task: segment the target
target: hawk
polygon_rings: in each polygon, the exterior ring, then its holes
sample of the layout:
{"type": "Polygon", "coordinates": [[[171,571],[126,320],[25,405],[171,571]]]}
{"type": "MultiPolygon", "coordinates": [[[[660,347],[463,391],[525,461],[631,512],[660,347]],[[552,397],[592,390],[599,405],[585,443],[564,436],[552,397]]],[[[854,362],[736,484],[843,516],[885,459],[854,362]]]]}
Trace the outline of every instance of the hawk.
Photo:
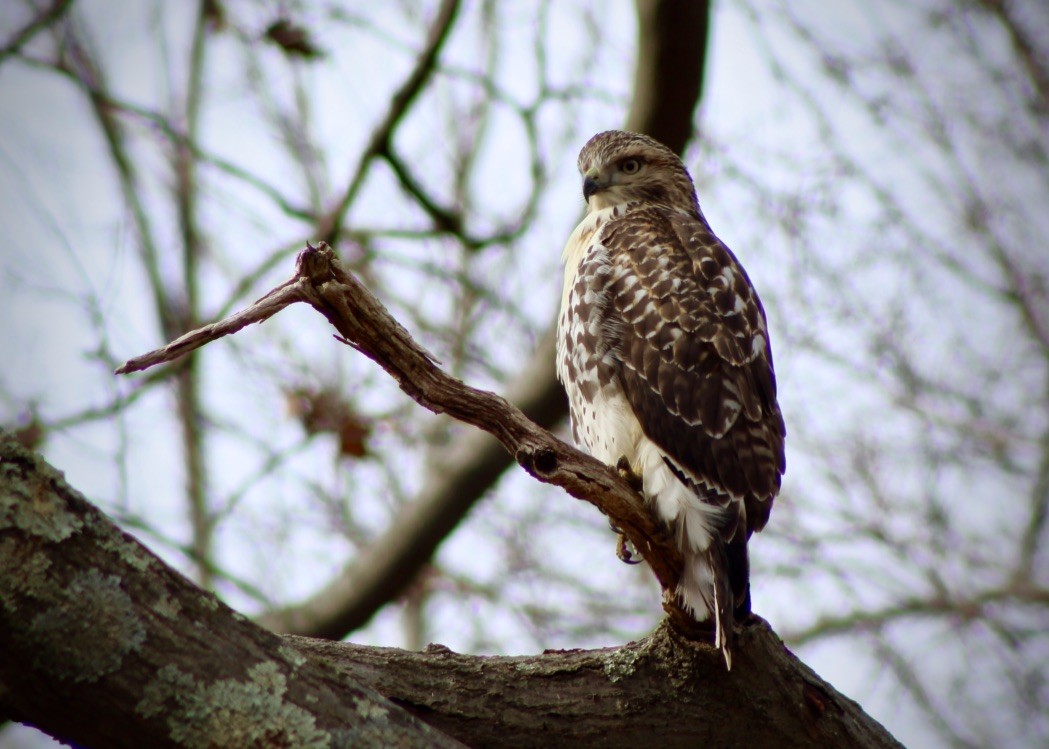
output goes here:
{"type": "Polygon", "coordinates": [[[577,158],[588,211],[563,248],[565,273],[557,341],[557,372],[568,393],[573,438],[596,458],[637,479],[649,508],[672,532],[685,560],[677,595],[682,605],[698,622],[711,622],[715,642],[731,669],[733,623],[750,612],[748,538],[766,524],[785,469],[785,427],[777,399],[774,370],[764,310],[748,276],[732,252],[714,235],[701,211],[689,173],[675,152],[645,135],[611,130],[593,136],[577,158]]]}

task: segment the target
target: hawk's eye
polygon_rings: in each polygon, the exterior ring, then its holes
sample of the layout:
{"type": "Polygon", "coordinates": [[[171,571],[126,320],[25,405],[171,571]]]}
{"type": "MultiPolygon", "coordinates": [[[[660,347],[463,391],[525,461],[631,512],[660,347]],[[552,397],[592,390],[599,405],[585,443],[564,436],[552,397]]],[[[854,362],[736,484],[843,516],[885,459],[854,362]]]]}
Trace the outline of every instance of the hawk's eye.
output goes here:
{"type": "Polygon", "coordinates": [[[640,169],[641,163],[637,158],[626,158],[620,164],[620,168],[623,173],[630,175],[637,173],[640,169]]]}

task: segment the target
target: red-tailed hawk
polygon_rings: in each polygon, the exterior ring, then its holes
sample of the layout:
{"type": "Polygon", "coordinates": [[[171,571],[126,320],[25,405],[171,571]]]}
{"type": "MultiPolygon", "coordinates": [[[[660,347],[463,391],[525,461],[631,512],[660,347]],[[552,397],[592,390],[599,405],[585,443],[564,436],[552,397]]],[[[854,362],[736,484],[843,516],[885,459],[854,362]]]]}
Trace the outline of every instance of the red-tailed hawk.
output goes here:
{"type": "Polygon", "coordinates": [[[733,623],[750,611],[747,540],[766,524],[785,469],[784,424],[777,402],[775,379],[764,311],[749,278],[731,251],[714,235],[701,212],[690,175],[676,153],[645,135],[610,130],[592,137],[577,159],[588,210],[564,248],[565,275],[558,333],[557,371],[569,397],[573,437],[595,457],[610,465],[630,468],[655,515],[672,529],[686,561],[677,595],[698,622],[713,620],[714,641],[731,669],[733,623]]]}

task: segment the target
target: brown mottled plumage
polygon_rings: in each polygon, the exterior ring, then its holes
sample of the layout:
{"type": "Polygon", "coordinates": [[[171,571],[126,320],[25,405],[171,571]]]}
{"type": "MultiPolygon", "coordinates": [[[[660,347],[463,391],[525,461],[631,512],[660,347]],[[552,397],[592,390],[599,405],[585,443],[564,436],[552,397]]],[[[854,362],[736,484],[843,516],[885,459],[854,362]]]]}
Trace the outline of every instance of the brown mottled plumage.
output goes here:
{"type": "Polygon", "coordinates": [[[582,149],[578,163],[589,212],[570,237],[564,250],[565,280],[559,324],[557,369],[569,395],[573,437],[596,457],[613,466],[625,457],[654,513],[675,532],[686,563],[677,595],[699,622],[713,619],[715,639],[731,668],[732,624],[750,609],[747,540],[765,526],[785,468],[783,420],[776,399],[776,385],[764,311],[746,273],[729,249],[713,234],[699,208],[691,178],[678,156],[650,137],[611,130],[594,136],[582,149]]]}

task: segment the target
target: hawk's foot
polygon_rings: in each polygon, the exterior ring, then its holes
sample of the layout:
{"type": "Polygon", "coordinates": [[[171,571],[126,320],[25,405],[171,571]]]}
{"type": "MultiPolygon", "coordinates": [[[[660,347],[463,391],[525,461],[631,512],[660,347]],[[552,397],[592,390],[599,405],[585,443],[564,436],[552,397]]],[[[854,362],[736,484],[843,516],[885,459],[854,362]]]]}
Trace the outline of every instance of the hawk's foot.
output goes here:
{"type": "MultiPolygon", "coordinates": [[[[611,529],[617,534],[617,545],[616,549],[617,557],[623,562],[629,564],[638,564],[643,560],[631,546],[629,541],[618,526],[610,520],[611,529]]],[[[618,460],[615,467],[617,472],[636,492],[641,493],[643,486],[643,480],[632,469],[626,456],[621,456],[618,460]]]]}
{"type": "Polygon", "coordinates": [[[618,558],[624,563],[633,565],[640,564],[643,560],[632,547],[625,534],[624,534],[613,526],[617,533],[617,542],[616,553],[618,558]]]}
{"type": "Polygon", "coordinates": [[[643,479],[634,472],[626,456],[621,456],[618,460],[615,467],[618,474],[636,491],[640,493],[643,488],[643,479]]]}

